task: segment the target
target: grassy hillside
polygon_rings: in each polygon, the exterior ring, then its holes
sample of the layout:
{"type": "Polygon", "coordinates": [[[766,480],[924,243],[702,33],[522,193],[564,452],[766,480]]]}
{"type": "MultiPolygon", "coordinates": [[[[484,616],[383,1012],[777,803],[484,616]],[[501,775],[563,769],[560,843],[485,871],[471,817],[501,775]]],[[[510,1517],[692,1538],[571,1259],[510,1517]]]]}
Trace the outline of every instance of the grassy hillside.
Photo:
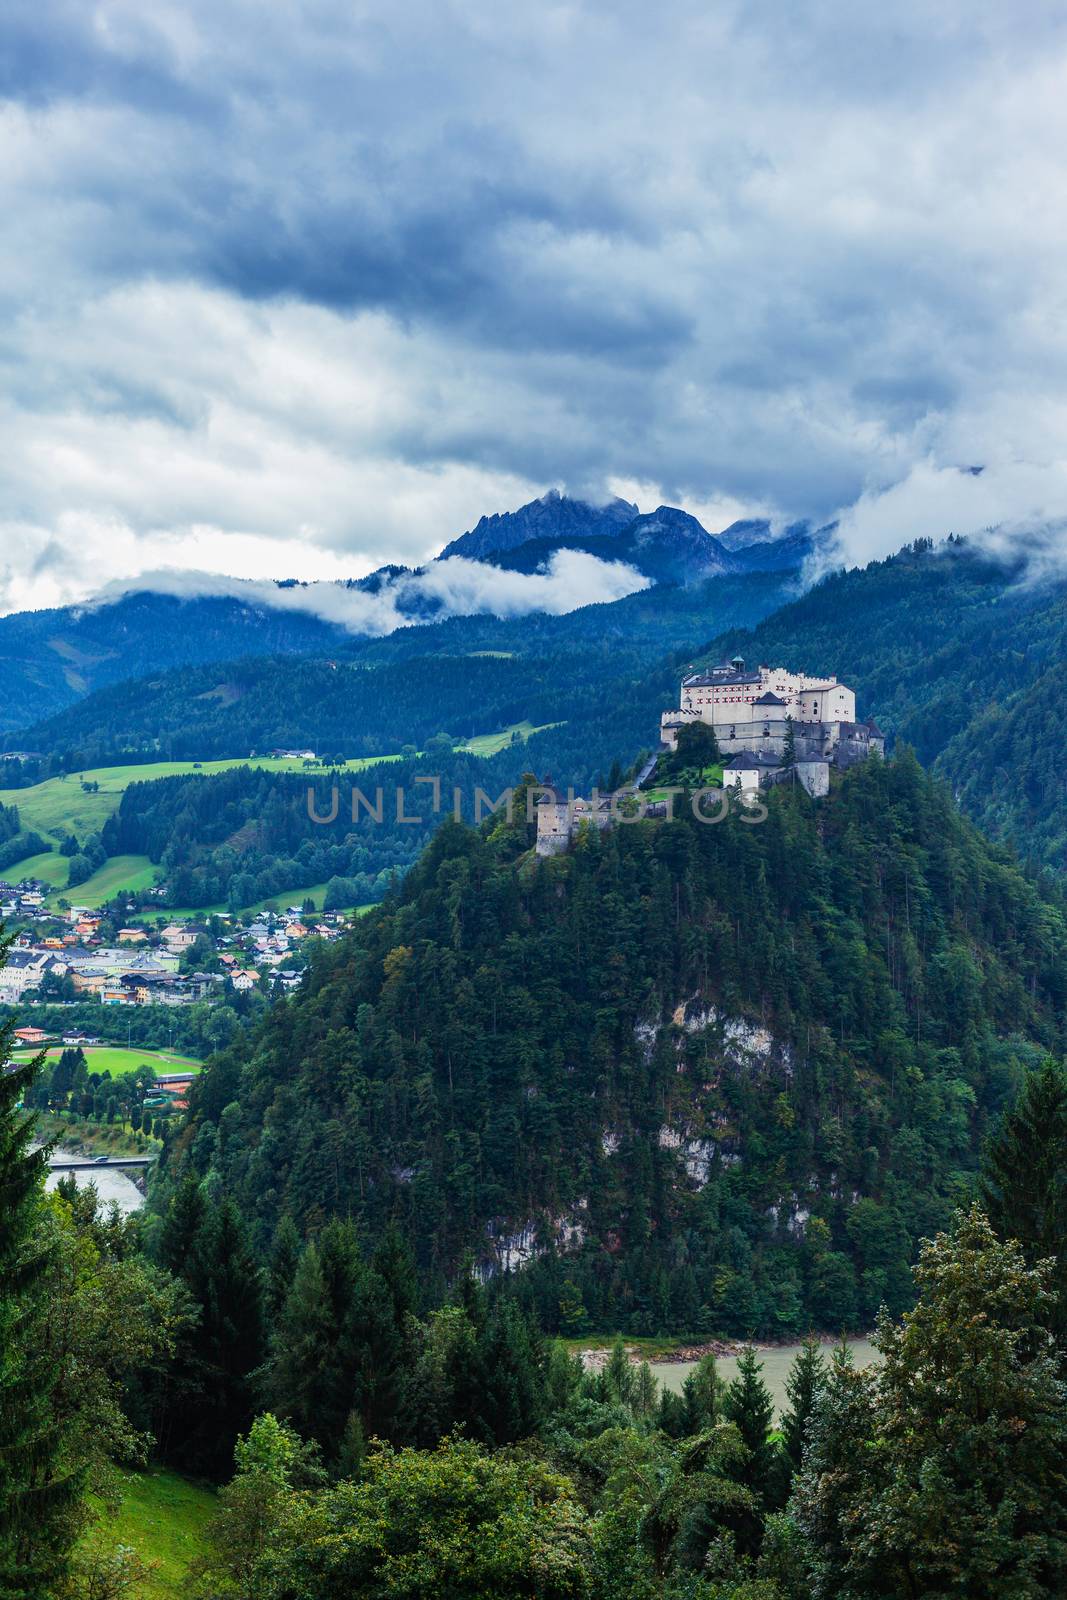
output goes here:
{"type": "MultiPolygon", "coordinates": [[[[17,805],[22,826],[60,840],[70,832],[80,839],[99,830],[118,807],[126,790],[133,783],[197,773],[212,775],[245,766],[276,773],[294,773],[308,770],[302,761],[267,757],[237,757],[207,761],[157,761],[95,768],[50,778],[29,788],[0,790],[0,804],[17,805]],[[82,783],[99,784],[98,792],[85,793],[82,783]]],[[[353,773],[372,764],[369,758],[349,760],[343,769],[353,773]]]]}
{"type": "Polygon", "coordinates": [[[521,721],[501,730],[496,733],[477,735],[465,741],[463,748],[475,756],[488,757],[495,755],[507,748],[514,742],[523,743],[533,735],[559,725],[554,723],[535,726],[528,721],[521,721]],[[518,742],[514,739],[518,734],[518,742]]]}
{"type": "Polygon", "coordinates": [[[48,852],[26,857],[7,868],[0,875],[9,882],[16,883],[25,879],[35,879],[50,885],[59,890],[65,887],[68,875],[68,858],[56,853],[48,852]]]}
{"type": "Polygon", "coordinates": [[[104,1517],[88,1537],[105,1549],[121,1545],[130,1546],[149,1567],[149,1576],[136,1590],[136,1600],[184,1600],[189,1593],[189,1566],[202,1551],[205,1529],[217,1506],[214,1491],[169,1471],[153,1470],[142,1473],[122,1474],[121,1503],[117,1515],[104,1517]]]}

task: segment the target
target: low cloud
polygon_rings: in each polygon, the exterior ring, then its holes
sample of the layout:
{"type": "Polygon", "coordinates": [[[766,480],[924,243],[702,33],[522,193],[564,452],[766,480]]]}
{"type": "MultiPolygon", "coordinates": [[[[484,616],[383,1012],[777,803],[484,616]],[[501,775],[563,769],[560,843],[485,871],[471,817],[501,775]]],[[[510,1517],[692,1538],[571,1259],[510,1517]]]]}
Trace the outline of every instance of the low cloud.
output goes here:
{"type": "Polygon", "coordinates": [[[862,565],[922,536],[939,541],[951,533],[962,535],[999,557],[1025,561],[1031,576],[1062,575],[1067,571],[1067,461],[1055,460],[1040,465],[1023,460],[945,468],[928,459],[911,470],[902,480],[883,489],[864,493],[855,504],[840,511],[835,542],[823,565],[862,565]]]}
{"type": "Polygon", "coordinates": [[[135,584],[111,583],[92,603],[107,604],[134,588],[186,598],[229,596],[246,604],[309,614],[359,635],[380,636],[420,622],[482,613],[509,618],[537,611],[560,615],[594,603],[609,603],[649,586],[649,580],[629,564],[601,560],[587,553],[563,549],[554,553],[542,570],[529,575],[458,557],[434,563],[426,571],[393,575],[372,591],[336,582],[282,585],[267,581],[234,579],[201,572],[161,571],[145,574],[135,584]]]}

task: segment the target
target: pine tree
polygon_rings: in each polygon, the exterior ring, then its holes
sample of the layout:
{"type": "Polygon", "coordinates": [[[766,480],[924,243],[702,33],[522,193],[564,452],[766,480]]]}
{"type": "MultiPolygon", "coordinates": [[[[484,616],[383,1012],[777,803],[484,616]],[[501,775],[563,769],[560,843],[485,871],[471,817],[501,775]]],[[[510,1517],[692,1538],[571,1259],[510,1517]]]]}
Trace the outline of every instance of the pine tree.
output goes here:
{"type": "MultiPolygon", "coordinates": [[[[32,1323],[48,1292],[49,1257],[40,1240],[42,1194],[46,1160],[43,1151],[32,1149],[33,1124],[20,1107],[40,1065],[39,1060],[9,1072],[0,1071],[0,1595],[5,1600],[39,1600],[64,1573],[78,1528],[76,1512],[82,1489],[81,1474],[65,1465],[63,1431],[55,1423],[52,1401],[60,1376],[40,1356],[32,1323]]],[[[0,1029],[0,1062],[8,1060],[12,1042],[12,1024],[0,1029]]]]}
{"type": "Polygon", "coordinates": [[[329,1295],[319,1247],[313,1241],[303,1254],[275,1329],[265,1385],[268,1402],[281,1418],[290,1421],[301,1435],[318,1441],[327,1457],[337,1453],[350,1411],[350,1385],[346,1373],[338,1368],[340,1332],[333,1298],[329,1295]]]}
{"type": "Polygon", "coordinates": [[[394,1323],[398,1333],[403,1333],[408,1317],[417,1314],[419,1295],[415,1261],[409,1244],[395,1224],[390,1224],[374,1254],[372,1265],[385,1285],[391,1304],[394,1323]]]}
{"type": "Polygon", "coordinates": [[[695,1367],[687,1376],[682,1387],[682,1401],[684,1409],[684,1431],[686,1435],[694,1435],[711,1430],[720,1418],[722,1411],[723,1385],[718,1376],[714,1354],[708,1353],[702,1357],[695,1367]]]}
{"type": "Polygon", "coordinates": [[[637,1369],[632,1405],[635,1416],[642,1421],[647,1422],[655,1415],[657,1409],[659,1386],[648,1362],[644,1360],[637,1369]]]}
{"type": "Polygon", "coordinates": [[[723,1416],[737,1427],[746,1455],[733,1474],[738,1481],[758,1495],[766,1495],[772,1484],[776,1450],[769,1437],[774,1411],[772,1396],[760,1375],[763,1364],[757,1360],[753,1348],[747,1347],[738,1359],[737,1375],[726,1387],[723,1403],[723,1416]]]}
{"type": "Polygon", "coordinates": [[[206,1203],[199,1179],[194,1173],[188,1173],[180,1182],[170,1198],[157,1246],[157,1259],[162,1267],[178,1277],[186,1274],[206,1212],[206,1203]]]}
{"type": "Polygon", "coordinates": [[[1067,1343],[1067,1071],[1051,1057],[1026,1079],[1015,1107],[1005,1116],[1001,1129],[988,1148],[981,1183],[981,1199],[987,1215],[999,1238],[1018,1241],[1030,1266],[1051,1257],[1056,1263],[1052,1284],[1058,1298],[1050,1314],[1050,1327],[1062,1349],[1067,1343]]]}
{"type": "Polygon", "coordinates": [[[191,1460],[212,1476],[224,1476],[231,1466],[233,1448],[238,1435],[250,1428],[254,1415],[252,1375],[264,1358],[263,1296],[261,1274],[250,1249],[245,1224],[234,1202],[227,1199],[207,1214],[195,1243],[189,1278],[190,1287],[201,1308],[201,1318],[192,1338],[204,1377],[204,1400],[192,1446],[191,1460]]]}
{"type": "Polygon", "coordinates": [[[483,1373],[482,1428],[489,1443],[504,1444],[526,1437],[534,1432],[545,1411],[545,1391],[542,1348],[539,1337],[512,1298],[498,1300],[488,1319],[479,1346],[479,1358],[483,1373]]]}
{"type": "Polygon", "coordinates": [[[825,1382],[825,1363],[817,1341],[809,1336],[791,1366],[785,1386],[790,1408],[784,1415],[782,1421],[782,1444],[792,1472],[799,1470],[802,1463],[803,1449],[818,1396],[825,1382]]]}
{"type": "Polygon", "coordinates": [[[272,1319],[277,1318],[293,1285],[301,1253],[301,1239],[295,1223],[290,1213],[284,1212],[275,1233],[268,1270],[265,1291],[266,1307],[272,1319]]]}
{"type": "Polygon", "coordinates": [[[629,1357],[622,1335],[617,1334],[609,1358],[599,1376],[598,1385],[603,1399],[626,1405],[631,1404],[634,1396],[636,1381],[635,1369],[629,1357]]]}

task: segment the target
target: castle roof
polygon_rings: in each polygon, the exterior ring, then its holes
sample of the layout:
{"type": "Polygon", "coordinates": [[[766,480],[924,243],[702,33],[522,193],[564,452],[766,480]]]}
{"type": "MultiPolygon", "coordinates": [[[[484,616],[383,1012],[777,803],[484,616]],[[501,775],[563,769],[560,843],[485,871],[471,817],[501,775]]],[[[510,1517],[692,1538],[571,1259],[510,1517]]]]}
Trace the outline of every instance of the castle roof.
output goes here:
{"type": "Polygon", "coordinates": [[[746,770],[764,770],[768,768],[778,768],[781,764],[780,760],[774,757],[760,753],[754,754],[743,752],[734,756],[730,761],[725,764],[725,770],[741,771],[746,770]]]}
{"type": "Polygon", "coordinates": [[[757,706],[785,706],[787,702],[772,691],[767,691],[752,703],[757,706]]]}
{"type": "Polygon", "coordinates": [[[731,664],[724,664],[682,679],[682,688],[760,683],[761,679],[760,672],[739,670],[731,664]]]}

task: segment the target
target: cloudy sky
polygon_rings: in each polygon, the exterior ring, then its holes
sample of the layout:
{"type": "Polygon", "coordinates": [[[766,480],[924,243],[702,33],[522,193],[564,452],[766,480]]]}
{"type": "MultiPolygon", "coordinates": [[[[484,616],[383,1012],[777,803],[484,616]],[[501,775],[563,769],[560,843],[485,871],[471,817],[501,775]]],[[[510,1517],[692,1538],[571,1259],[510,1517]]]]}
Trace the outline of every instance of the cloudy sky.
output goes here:
{"type": "Polygon", "coordinates": [[[500,5],[499,0],[41,0],[6,9],[0,40],[0,427],[0,609],[54,603],[161,566],[249,576],[355,576],[387,560],[417,562],[478,519],[558,484],[576,492],[686,505],[714,529],[740,514],[843,516],[844,554],[858,560],[920,534],[1000,525],[1013,540],[1067,515],[1067,361],[1064,176],[1067,124],[1067,14],[1059,4],[947,0],[860,8],[851,0],[810,0],[806,6],[711,0],[500,5]]]}

